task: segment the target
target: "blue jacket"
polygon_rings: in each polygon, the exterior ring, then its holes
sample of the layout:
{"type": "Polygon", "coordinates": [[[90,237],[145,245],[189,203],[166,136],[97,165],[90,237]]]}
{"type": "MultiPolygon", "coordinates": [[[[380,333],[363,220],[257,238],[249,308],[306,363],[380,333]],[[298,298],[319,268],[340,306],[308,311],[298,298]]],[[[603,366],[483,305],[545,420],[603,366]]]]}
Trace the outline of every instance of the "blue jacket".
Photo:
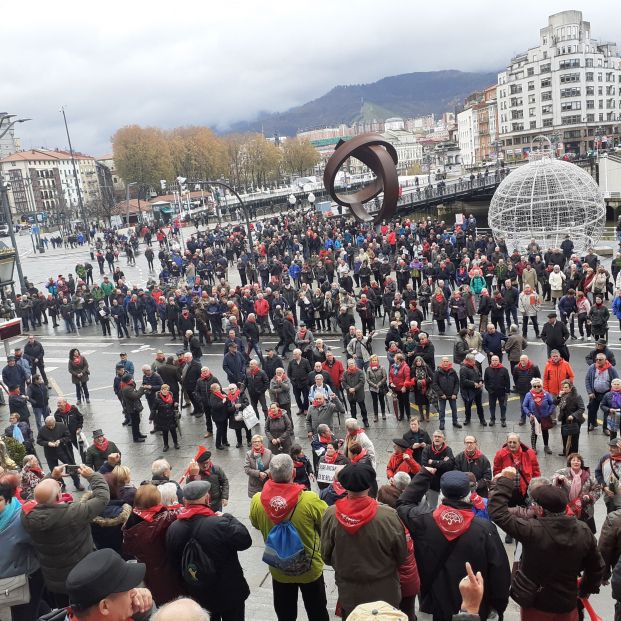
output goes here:
{"type": "Polygon", "coordinates": [[[525,416],[533,414],[540,423],[541,419],[548,417],[555,411],[555,405],[554,398],[547,392],[545,392],[544,400],[539,407],[536,406],[532,395],[529,391],[523,400],[522,410],[525,416]]]}
{"type": "Polygon", "coordinates": [[[246,372],[246,365],[244,356],[239,350],[233,354],[229,351],[224,357],[222,367],[226,374],[228,382],[238,384],[245,381],[246,372]]]}
{"type": "Polygon", "coordinates": [[[611,309],[614,315],[621,321],[621,296],[617,295],[614,300],[611,309]]]}
{"type": "MultiPolygon", "coordinates": [[[[585,378],[585,384],[586,390],[589,395],[595,393],[594,389],[595,373],[595,363],[590,365],[587,371],[585,378]]],[[[614,366],[608,367],[608,380],[609,384],[613,379],[619,378],[619,374],[614,366]]]]}
{"type": "MultiPolygon", "coordinates": [[[[8,523],[0,532],[0,537],[2,541],[2,554],[0,554],[0,578],[7,578],[25,574],[30,575],[39,569],[39,564],[32,545],[30,537],[23,527],[21,521],[21,507],[12,517],[8,523]]],[[[17,499],[13,498],[11,503],[20,503],[17,499]]]]}
{"type": "Polygon", "coordinates": [[[503,341],[506,341],[508,337],[496,330],[493,334],[486,332],[483,336],[483,348],[486,353],[490,353],[502,356],[502,345],[503,341]]]}

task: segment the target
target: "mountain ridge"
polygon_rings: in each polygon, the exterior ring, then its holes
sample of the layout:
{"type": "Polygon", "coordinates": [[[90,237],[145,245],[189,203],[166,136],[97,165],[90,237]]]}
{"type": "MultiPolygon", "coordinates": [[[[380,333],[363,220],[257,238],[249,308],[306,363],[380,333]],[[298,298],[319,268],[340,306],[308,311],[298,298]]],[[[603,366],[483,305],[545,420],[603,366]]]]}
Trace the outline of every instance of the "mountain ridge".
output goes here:
{"type": "Polygon", "coordinates": [[[415,72],[385,77],[370,83],[335,86],[323,95],[300,105],[281,112],[259,113],[255,120],[233,123],[229,131],[238,132],[261,131],[267,135],[277,134],[287,136],[295,135],[298,131],[338,125],[342,123],[349,125],[358,120],[370,120],[364,115],[369,109],[382,113],[384,120],[392,116],[409,118],[433,113],[437,115],[453,110],[463,103],[464,98],[471,93],[496,83],[498,72],[466,72],[450,70],[415,72]]]}

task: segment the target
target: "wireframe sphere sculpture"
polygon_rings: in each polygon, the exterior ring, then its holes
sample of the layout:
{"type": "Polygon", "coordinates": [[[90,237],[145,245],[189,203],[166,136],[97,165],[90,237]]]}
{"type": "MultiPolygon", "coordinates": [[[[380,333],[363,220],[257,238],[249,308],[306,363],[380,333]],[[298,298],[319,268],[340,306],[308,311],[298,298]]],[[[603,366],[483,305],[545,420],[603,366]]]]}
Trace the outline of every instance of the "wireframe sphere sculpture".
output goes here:
{"type": "Polygon", "coordinates": [[[533,239],[538,243],[543,252],[546,248],[558,248],[567,234],[572,239],[575,253],[581,253],[600,239],[605,222],[605,201],[594,179],[580,167],[569,162],[544,157],[538,160],[529,162],[510,173],[499,185],[490,204],[488,220],[495,238],[504,238],[510,253],[513,249],[524,250],[533,239]]]}

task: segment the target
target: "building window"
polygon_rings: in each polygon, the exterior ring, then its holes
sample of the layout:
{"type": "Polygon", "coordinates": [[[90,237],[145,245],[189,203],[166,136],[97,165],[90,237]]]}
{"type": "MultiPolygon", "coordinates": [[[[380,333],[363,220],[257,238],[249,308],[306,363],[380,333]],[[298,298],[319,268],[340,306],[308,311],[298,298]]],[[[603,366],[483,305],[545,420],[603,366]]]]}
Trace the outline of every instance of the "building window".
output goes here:
{"type": "Polygon", "coordinates": [[[543,115],[552,114],[553,112],[553,108],[552,104],[550,104],[548,105],[542,106],[541,110],[542,114],[543,115]]]}
{"type": "Polygon", "coordinates": [[[536,95],[534,94],[532,94],[528,96],[528,103],[530,104],[532,104],[536,103],[536,95]]]}
{"type": "MultiPolygon", "coordinates": [[[[580,59],[570,59],[568,60],[564,60],[559,63],[559,68],[560,70],[573,68],[579,68],[580,66],[580,59]]],[[[568,50],[568,52],[571,52],[572,45],[568,50]]]]}
{"type": "Polygon", "coordinates": [[[578,124],[581,122],[581,116],[579,115],[569,115],[571,116],[567,116],[561,117],[561,124],[565,125],[578,124]]]}
{"type": "Polygon", "coordinates": [[[533,108],[529,108],[529,116],[532,117],[536,116],[536,108],[532,107],[533,108]]]}
{"type": "Polygon", "coordinates": [[[562,89],[560,91],[560,97],[562,98],[573,97],[579,97],[581,94],[581,89],[578,87],[570,87],[572,88],[568,88],[562,89]]]}
{"type": "Polygon", "coordinates": [[[578,73],[569,73],[565,74],[560,75],[560,82],[563,83],[572,83],[579,82],[580,80],[580,74],[578,73]]]}
{"type": "Polygon", "coordinates": [[[529,67],[527,70],[527,76],[533,76],[534,74],[534,67],[529,67]]]}
{"type": "Polygon", "coordinates": [[[547,88],[551,87],[551,80],[550,78],[546,78],[541,80],[541,88],[547,88]]]}
{"type": "Polygon", "coordinates": [[[586,108],[589,109],[595,109],[594,100],[587,100],[586,103],[586,108]]]}
{"type": "Polygon", "coordinates": [[[536,121],[530,121],[530,129],[536,129],[536,121]]]}
{"type": "Polygon", "coordinates": [[[587,86],[586,89],[586,95],[589,96],[589,95],[592,96],[596,93],[595,92],[594,86],[587,86]]]}
{"type": "Polygon", "coordinates": [[[588,68],[593,68],[594,65],[593,60],[592,58],[586,58],[585,61],[585,67],[588,68]]]}
{"type": "Polygon", "coordinates": [[[529,92],[535,90],[535,86],[534,81],[529,81],[527,87],[529,92]]]}
{"type": "Polygon", "coordinates": [[[544,64],[540,65],[540,73],[546,73],[551,71],[551,64],[549,63],[544,64]]]}
{"type": "Polygon", "coordinates": [[[587,123],[594,123],[595,121],[595,115],[593,114],[587,114],[587,123]]]}

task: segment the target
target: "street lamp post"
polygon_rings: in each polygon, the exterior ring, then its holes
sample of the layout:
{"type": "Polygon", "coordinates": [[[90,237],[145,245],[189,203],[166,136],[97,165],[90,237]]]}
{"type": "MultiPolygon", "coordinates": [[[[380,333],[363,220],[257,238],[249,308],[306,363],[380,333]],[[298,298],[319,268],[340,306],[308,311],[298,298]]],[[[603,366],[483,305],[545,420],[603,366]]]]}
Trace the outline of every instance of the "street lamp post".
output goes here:
{"type": "MultiPolygon", "coordinates": [[[[9,232],[12,244],[15,251],[15,265],[17,269],[20,288],[22,293],[27,290],[15,237],[15,229],[10,210],[8,199],[8,183],[4,181],[1,169],[0,172],[0,199],[5,220],[9,228],[9,232]]],[[[15,124],[24,122],[31,119],[18,119],[11,121],[9,120],[16,115],[0,114],[0,138],[1,140],[15,124]],[[9,121],[6,127],[3,130],[3,125],[5,120],[9,121]]]]}

